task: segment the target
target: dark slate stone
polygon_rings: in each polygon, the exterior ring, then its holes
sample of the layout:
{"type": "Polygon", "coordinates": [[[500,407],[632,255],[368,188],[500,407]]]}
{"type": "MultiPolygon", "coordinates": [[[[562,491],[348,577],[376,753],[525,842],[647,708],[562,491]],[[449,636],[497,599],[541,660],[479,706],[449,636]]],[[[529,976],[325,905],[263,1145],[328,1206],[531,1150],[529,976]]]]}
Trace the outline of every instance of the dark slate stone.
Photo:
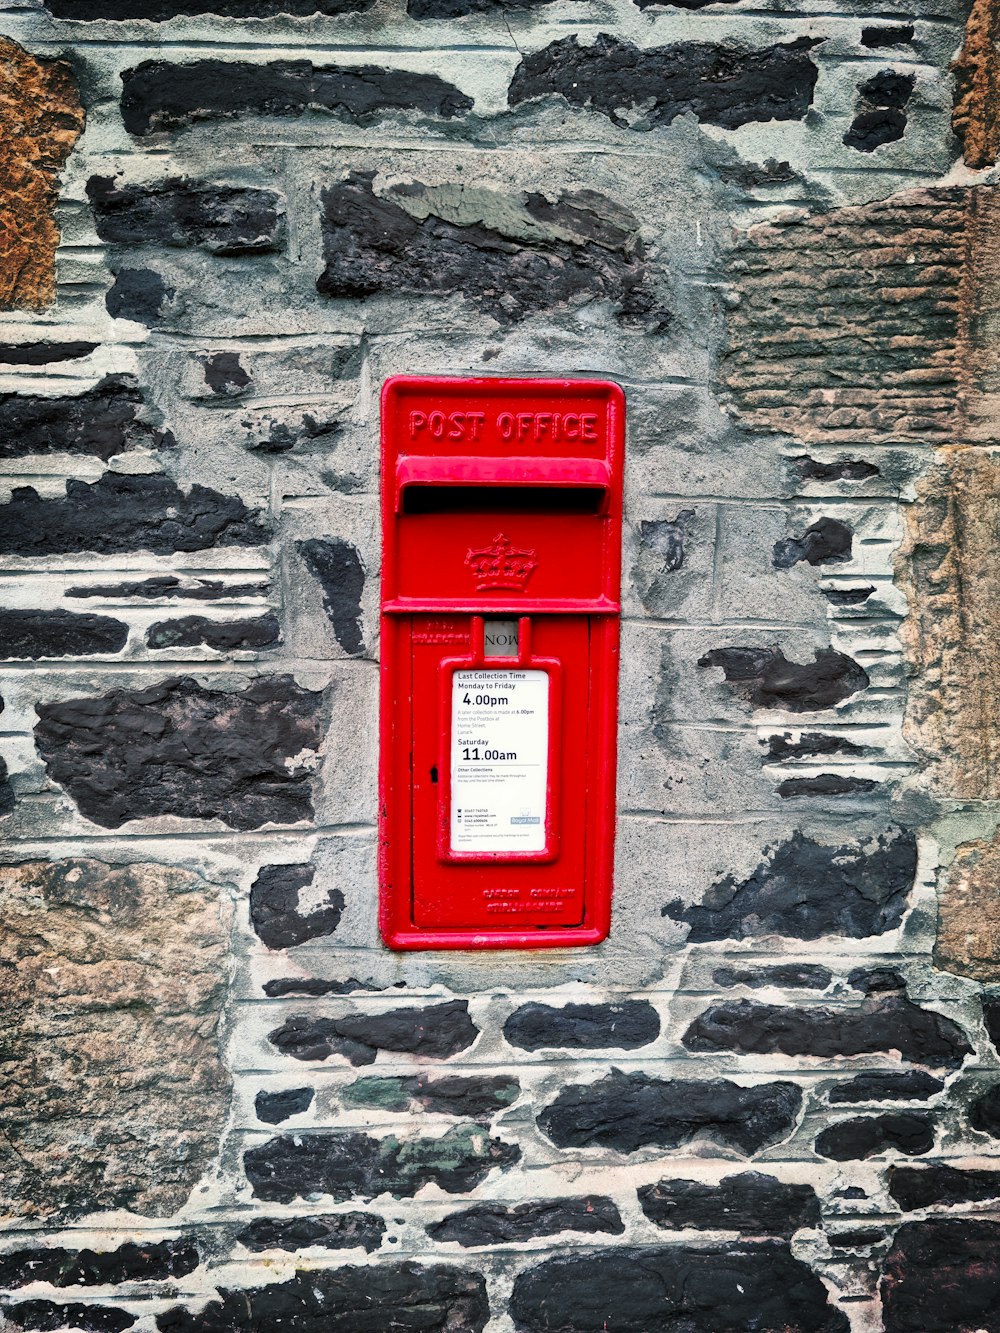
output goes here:
{"type": "Polygon", "coordinates": [[[866,109],[857,115],[843,137],[844,144],[859,151],[869,153],[886,144],[898,141],[903,138],[907,121],[906,113],[894,107],[884,108],[866,109]]]}
{"type": "Polygon", "coordinates": [[[845,562],[851,559],[853,535],[852,530],[839,520],[823,517],[805,529],[800,537],[789,537],[776,542],[773,549],[773,566],[779,569],[788,569],[801,562],[814,566],[845,562]]]}
{"type": "Polygon", "coordinates": [[[753,121],[800,120],[810,107],[819,69],[808,54],[817,40],[802,37],[786,44],[754,49],[741,49],[734,44],[720,45],[689,43],[644,49],[601,32],[592,45],[580,45],[574,34],[522,58],[507,92],[510,106],[558,94],[572,105],[593,108],[619,126],[646,129],[669,124],[678,116],[690,112],[701,122],[732,129],[753,121]],[[620,114],[625,108],[635,110],[635,123],[620,114]]]}
{"type": "Polygon", "coordinates": [[[646,1146],[674,1148],[704,1133],[747,1155],[790,1134],[802,1102],[802,1090],[790,1082],[775,1082],[743,1087],[727,1080],[657,1079],[645,1074],[613,1070],[595,1084],[568,1084],[540,1114],[537,1121],[548,1138],[558,1147],[602,1146],[629,1153],[646,1146]]]}
{"type": "Polygon", "coordinates": [[[121,268],[117,273],[114,282],[105,297],[106,308],[112,317],[134,321],[151,327],[159,323],[163,317],[165,305],[176,295],[176,290],[168,285],[160,275],[153,270],[121,268]]]}
{"type": "Polygon", "coordinates": [[[59,453],[96,456],[106,461],[114,455],[139,446],[160,447],[174,444],[173,435],[158,430],[140,418],[145,410],[143,395],[130,375],[105,376],[93,389],[72,397],[48,397],[8,393],[0,394],[0,459],[59,453]]]}
{"type": "Polygon", "coordinates": [[[702,904],[687,906],[677,900],[665,906],[662,914],[690,924],[689,942],[699,943],[730,938],[743,939],[775,934],[813,940],[829,933],[858,938],[879,934],[900,925],[916,872],[917,851],[914,833],[892,827],[876,838],[838,847],[817,843],[797,830],[788,841],[767,848],[764,860],[746,881],[729,875],[711,886],[702,904]]]}
{"type": "Polygon", "coordinates": [[[0,363],[11,365],[48,365],[83,358],[93,353],[100,344],[90,342],[78,341],[52,342],[47,341],[12,344],[0,344],[0,363]]]}
{"type": "Polygon", "coordinates": [[[675,572],[683,566],[688,528],[695,516],[695,510],[684,509],[672,520],[641,521],[639,525],[639,536],[642,547],[659,556],[662,562],[661,571],[667,573],[675,572]]]}
{"type": "Polygon", "coordinates": [[[882,48],[909,43],[913,39],[915,27],[911,24],[901,25],[870,27],[862,27],[861,44],[869,48],[882,48]]]}
{"type": "Polygon", "coordinates": [[[779,964],[751,968],[723,967],[713,970],[713,983],[725,987],[744,985],[754,988],[770,986],[805,989],[822,990],[829,986],[833,978],[829,968],[814,964],[779,964]]]}
{"type": "Polygon", "coordinates": [[[906,106],[912,93],[916,76],[912,73],[903,74],[891,69],[884,69],[858,85],[858,90],[862,97],[874,107],[902,108],[906,106]]]}
{"type": "Polygon", "coordinates": [[[667,1230],[697,1229],[738,1231],[748,1235],[765,1235],[789,1238],[799,1228],[820,1226],[819,1201],[812,1186],[805,1184],[785,1184],[774,1177],[755,1171],[723,1178],[717,1187],[695,1181],[671,1178],[638,1188],[638,1197],[643,1213],[657,1226],[667,1230]]]}
{"type": "Polygon", "coordinates": [[[867,753],[866,747],[858,745],[842,736],[807,731],[800,733],[798,740],[793,741],[787,732],[782,735],[772,735],[768,737],[768,751],[764,758],[764,763],[775,762],[782,763],[820,755],[843,754],[861,756],[867,753]]]}
{"type": "Polygon", "coordinates": [[[344,906],[344,896],[337,887],[327,890],[325,904],[306,912],[299,912],[299,891],[312,883],[316,868],[309,863],[268,865],[261,868],[250,890],[249,909],[251,923],[256,934],[269,950],[289,948],[309,940],[333,934],[339,925],[344,906]]]}
{"type": "Polygon", "coordinates": [[[2,1304],[0,1311],[4,1318],[26,1330],[39,1330],[45,1333],[55,1330],[67,1329],[82,1330],[86,1333],[120,1333],[137,1322],[139,1316],[111,1306],[79,1303],[61,1305],[42,1299],[2,1304]]]}
{"type": "Polygon", "coordinates": [[[107,473],[93,483],[67,479],[65,498],[43,498],[30,486],[13,488],[10,501],[0,505],[0,554],[29,557],[90,551],[102,555],[144,550],[159,554],[203,550],[216,546],[258,546],[268,541],[269,528],[239,499],[196,484],[184,493],[171,478],[160,474],[135,476],[107,473]]]}
{"type": "Polygon", "coordinates": [[[507,1207],[499,1204],[482,1204],[452,1214],[426,1228],[428,1235],[435,1241],[455,1242],[466,1248],[516,1242],[568,1232],[588,1234],[602,1233],[620,1235],[625,1230],[618,1210],[611,1199],[598,1196],[577,1198],[559,1198],[507,1207]]]}
{"type": "Polygon", "coordinates": [[[362,11],[370,8],[374,0],[45,0],[45,8],[57,18],[82,21],[143,19],[156,22],[165,21],[178,16],[210,15],[228,18],[263,18],[287,15],[304,17],[362,11]]]}
{"type": "Polygon", "coordinates": [[[848,975],[847,980],[850,987],[867,995],[890,992],[906,993],[906,981],[896,969],[885,967],[862,967],[853,969],[848,975]]]}
{"type": "Polygon", "coordinates": [[[667,6],[671,8],[680,9],[691,11],[700,9],[714,3],[736,3],[736,0],[632,0],[640,10],[645,10],[654,6],[667,6]]]}
{"type": "Polygon", "coordinates": [[[518,10],[533,9],[543,4],[551,3],[551,0],[407,0],[407,12],[410,17],[417,20],[451,19],[463,17],[469,14],[495,14],[501,16],[508,10],[518,10]]]}
{"type": "Polygon", "coordinates": [[[379,1050],[411,1053],[426,1058],[445,1059],[469,1047],[480,1033],[469,1016],[467,1001],[456,1000],[424,1008],[406,1008],[380,1014],[356,1013],[336,1019],[294,1015],[268,1034],[268,1040],[282,1053],[299,1060],[322,1060],[335,1053],[343,1055],[355,1066],[373,1064],[379,1050]]]}
{"type": "Polygon", "coordinates": [[[880,1287],[885,1333],[1000,1333],[1000,1224],[994,1221],[966,1219],[937,1219],[905,1223],[896,1233],[891,1248],[884,1261],[880,1287]]]}
{"type": "Polygon", "coordinates": [[[836,481],[856,481],[865,480],[881,475],[879,467],[864,460],[845,460],[833,462],[824,462],[807,455],[802,455],[791,460],[801,480],[836,481]]]}
{"type": "Polygon", "coordinates": [[[866,1228],[834,1233],[828,1232],[826,1238],[832,1249],[864,1249],[883,1242],[886,1238],[886,1231],[875,1228],[866,1228]]]}
{"type": "Polygon", "coordinates": [[[872,584],[858,587],[845,589],[838,589],[826,588],[822,589],[824,596],[834,605],[844,606],[857,605],[863,603],[874,593],[875,589],[872,584]]]}
{"type": "Polygon", "coordinates": [[[520,1273],[515,1280],[510,1307],[517,1333],[722,1333],[743,1333],[752,1329],[779,1333],[849,1333],[848,1317],[830,1304],[827,1288],[807,1264],[793,1257],[786,1241],[767,1240],[755,1243],[743,1242],[710,1249],[677,1245],[666,1247],[624,1247],[553,1258],[520,1273]]]}
{"type": "Polygon", "coordinates": [[[194,1240],[181,1238],[138,1244],[126,1243],[110,1251],[76,1250],[42,1247],[12,1251],[0,1257],[0,1289],[14,1289],[36,1281],[60,1288],[179,1278],[192,1273],[200,1264],[199,1252],[194,1240]]]}
{"type": "Polygon", "coordinates": [[[280,624],[273,612],[263,616],[235,621],[221,621],[198,615],[192,615],[175,619],[156,622],[147,629],[146,642],[151,649],[163,649],[204,645],[217,651],[228,652],[237,649],[258,649],[276,646],[281,640],[280,624]]]}
{"type": "Polygon", "coordinates": [[[191,599],[208,601],[222,599],[242,599],[268,595],[269,587],[267,583],[238,584],[200,578],[185,584],[174,575],[157,575],[142,580],[100,585],[89,585],[66,588],[65,596],[71,598],[139,598],[147,600],[170,599],[191,599]]]}
{"type": "Polygon", "coordinates": [[[532,1051],[544,1048],[589,1049],[611,1048],[635,1049],[653,1042],[660,1033],[660,1021],[656,1010],[646,1000],[629,1000],[618,1003],[598,1004],[568,1004],[562,1007],[533,1003],[524,1005],[512,1013],[504,1025],[504,1037],[512,1046],[532,1051]]]}
{"type": "Polygon", "coordinates": [[[959,1169],[943,1164],[934,1164],[924,1167],[892,1166],[889,1171],[889,1194],[904,1212],[935,1206],[961,1204],[1000,1199],[1000,1170],[959,1169]]]}
{"type": "Polygon", "coordinates": [[[830,648],[814,650],[814,662],[802,664],[789,661],[777,647],[756,648],[727,647],[711,650],[697,661],[700,667],[720,667],[734,692],[756,708],[781,709],[793,712],[815,711],[830,708],[866,688],[870,682],[867,673],[855,660],[830,648]]]}
{"type": "Polygon", "coordinates": [[[157,1316],[156,1323],[161,1333],[278,1333],[408,1333],[412,1330],[430,1333],[482,1333],[490,1315],[484,1276],[450,1265],[423,1265],[407,1262],[297,1272],[291,1280],[243,1290],[221,1290],[220,1298],[192,1311],[179,1306],[157,1316]]]}
{"type": "MultiPolygon", "coordinates": [[[[331,112],[357,124],[371,124],[395,109],[446,118],[458,117],[472,109],[473,100],[437,75],[368,65],[359,66],[315,65],[306,60],[281,60],[264,64],[216,59],[186,63],[152,59],[122,73],[121,111],[125,127],[135,137],[197,123],[251,115],[297,117],[311,109],[331,112]]],[[[374,0],[353,0],[343,8],[369,9],[374,0]]]]}
{"type": "Polygon", "coordinates": [[[969,1124],[975,1129],[1000,1139],[1000,1082],[974,1100],[969,1107],[969,1124]]]}
{"type": "Polygon", "coordinates": [[[784,799],[806,797],[868,794],[880,787],[877,781],[846,774],[833,774],[825,773],[813,776],[788,778],[780,782],[776,788],[778,795],[784,799]]]}
{"type": "Polygon", "coordinates": [[[377,1107],[389,1110],[409,1110],[414,1103],[429,1112],[472,1118],[486,1118],[510,1105],[521,1092],[517,1080],[504,1075],[490,1076],[453,1076],[435,1077],[421,1075],[362,1079],[349,1086],[342,1095],[345,1104],[377,1107]]]}
{"type": "Polygon", "coordinates": [[[255,1099],[255,1110],[258,1120],[268,1124],[277,1124],[308,1110],[312,1103],[315,1095],[315,1090],[309,1086],[270,1093],[260,1090],[255,1099]]]}
{"type": "Polygon", "coordinates": [[[930,1114],[906,1111],[846,1120],[830,1125],[819,1133],[815,1141],[815,1150],[821,1155],[837,1161],[862,1160],[891,1149],[912,1156],[930,1152],[934,1145],[934,1119],[930,1114]]]}
{"type": "Polygon", "coordinates": [[[0,817],[10,814],[15,806],[16,800],[12,785],[9,780],[8,768],[5,760],[0,756],[0,817]]]}
{"type": "Polygon", "coordinates": [[[437,1139],[409,1138],[403,1143],[394,1137],[377,1139],[360,1132],[318,1133],[279,1136],[244,1153],[244,1169],[257,1197],[267,1201],[289,1203],[301,1197],[327,1193],[337,1201],[357,1197],[372,1199],[387,1192],[396,1198],[411,1197],[431,1181],[448,1193],[466,1193],[482,1183],[494,1168],[506,1169],[520,1160],[520,1148],[488,1136],[480,1126],[454,1126],[437,1139]]]}
{"type": "Polygon", "coordinates": [[[369,1254],[379,1248],[386,1229],[383,1219],[373,1214],[357,1211],[325,1215],[315,1215],[296,1218],[256,1218],[237,1235],[236,1239],[254,1253],[274,1249],[292,1252],[309,1247],[320,1247],[325,1249],[364,1248],[369,1254]]]}
{"type": "MultiPolygon", "coordinates": [[[[528,241],[517,235],[507,235],[482,223],[459,226],[430,213],[419,220],[392,199],[374,195],[371,175],[357,172],[323,192],[323,231],[325,266],[316,287],[323,295],[356,300],[374,296],[460,295],[500,323],[514,323],[534,311],[597,300],[613,302],[619,319],[643,324],[652,332],[663,330],[669,319],[649,286],[645,256],[635,219],[611,201],[589,190],[562,196],[556,202],[574,213],[573,241],[558,236],[528,241]],[[604,234],[600,241],[587,234],[604,219],[604,234]],[[613,245],[606,241],[609,217],[617,234],[613,245]],[[628,216],[630,230],[618,225],[628,216]]],[[[426,188],[418,182],[404,188],[414,198],[426,188]]],[[[524,195],[521,202],[528,206],[534,196],[524,195]]]]}
{"type": "Polygon", "coordinates": [[[158,185],[117,185],[114,177],[93,176],[85,186],[93,211],[97,233],[102,241],[120,244],[160,244],[172,247],[199,246],[220,257],[280,251],[284,242],[284,201],[280,195],[270,190],[191,183],[182,179],[169,179],[158,185]]]}
{"type": "Polygon", "coordinates": [[[742,1054],[767,1054],[804,1055],[830,1059],[879,1052],[898,1051],[902,1059],[938,1068],[957,1068],[972,1049],[958,1024],[934,1011],[921,1008],[902,996],[890,995],[867,999],[860,1008],[836,1010],[825,1007],[798,1008],[740,1000],[711,1005],[690,1024],[682,1040],[686,1049],[699,1052],[733,1051],[742,1054]]]}
{"type": "Polygon", "coordinates": [[[310,539],[296,544],[299,553],[307,569],[321,586],[323,597],[323,606],[340,647],[349,655],[358,656],[365,652],[361,624],[361,601],[365,580],[365,568],[358,550],[346,540],[331,537],[310,539]]]}
{"type": "Polygon", "coordinates": [[[898,1072],[876,1073],[862,1073],[850,1081],[837,1085],[830,1090],[829,1101],[833,1104],[891,1100],[925,1099],[943,1090],[944,1082],[920,1070],[907,1070],[898,1072]]]}
{"type": "Polygon", "coordinates": [[[1000,1053],[1000,997],[987,995],[983,997],[982,1006],[984,1025],[991,1042],[996,1050],[1000,1053]]]}
{"type": "Polygon", "coordinates": [[[34,659],[119,653],[128,639],[128,625],[110,617],[59,610],[0,610],[0,658],[19,659],[34,659]]]}
{"type": "MultiPolygon", "coordinates": [[[[341,981],[304,977],[306,978],[284,978],[271,980],[264,983],[262,989],[269,998],[279,998],[291,995],[321,996],[350,994],[358,991],[373,992],[381,992],[390,988],[360,981],[353,978],[341,981]]],[[[406,984],[403,980],[391,984],[393,988],[404,989],[406,984]]]]}
{"type": "Polygon", "coordinates": [[[214,394],[224,397],[237,397],[251,385],[251,378],[241,364],[238,352],[219,352],[207,357],[203,362],[205,382],[214,394]]]}
{"type": "Polygon", "coordinates": [[[750,190],[773,185],[781,185],[800,181],[801,177],[793,169],[788,161],[769,158],[762,163],[742,162],[719,164],[715,166],[716,173],[723,182],[737,186],[745,190],[750,190]]]}
{"type": "Polygon", "coordinates": [[[290,824],[313,816],[309,775],[300,767],[289,768],[289,760],[319,746],[321,693],[301,689],[290,676],[259,677],[242,693],[208,689],[189,678],[173,678],[141,690],[113,690],[107,694],[37,705],[36,745],[51,780],[66,788],[84,815],[103,827],[118,828],[130,820],[165,815],[202,819],[218,818],[233,829],[247,830],[268,823],[290,824]]]}

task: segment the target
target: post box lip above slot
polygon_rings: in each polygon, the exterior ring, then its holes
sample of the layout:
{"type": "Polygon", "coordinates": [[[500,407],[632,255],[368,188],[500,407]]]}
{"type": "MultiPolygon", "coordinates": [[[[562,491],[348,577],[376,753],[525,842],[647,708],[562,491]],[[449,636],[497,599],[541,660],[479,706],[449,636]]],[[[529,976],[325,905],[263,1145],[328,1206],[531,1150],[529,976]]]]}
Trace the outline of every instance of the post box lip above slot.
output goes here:
{"type": "Polygon", "coordinates": [[[399,514],[404,508],[404,493],[408,488],[429,487],[488,487],[493,486],[556,489],[569,487],[599,492],[603,495],[598,508],[603,510],[611,493],[611,469],[604,459],[584,459],[544,456],[457,456],[403,455],[396,462],[394,511],[399,514]]]}

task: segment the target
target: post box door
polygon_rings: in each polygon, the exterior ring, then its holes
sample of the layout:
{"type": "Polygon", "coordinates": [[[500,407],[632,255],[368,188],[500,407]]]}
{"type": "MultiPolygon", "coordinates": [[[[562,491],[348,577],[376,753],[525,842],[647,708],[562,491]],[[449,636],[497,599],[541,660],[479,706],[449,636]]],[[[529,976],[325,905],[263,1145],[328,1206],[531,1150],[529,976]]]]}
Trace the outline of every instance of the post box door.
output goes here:
{"type": "Polygon", "coordinates": [[[413,923],[419,928],[485,929],[580,925],[583,920],[588,844],[588,739],[591,642],[588,616],[540,616],[530,617],[530,655],[481,657],[474,653],[474,617],[413,617],[411,632],[413,697],[412,720],[412,847],[413,923]]]}

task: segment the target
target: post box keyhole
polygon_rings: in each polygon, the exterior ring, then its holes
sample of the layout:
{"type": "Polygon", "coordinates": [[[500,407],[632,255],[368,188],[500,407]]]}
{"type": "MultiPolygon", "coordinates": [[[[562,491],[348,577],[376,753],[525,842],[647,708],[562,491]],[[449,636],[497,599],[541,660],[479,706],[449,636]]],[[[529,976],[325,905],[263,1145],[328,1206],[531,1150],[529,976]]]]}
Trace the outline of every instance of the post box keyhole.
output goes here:
{"type": "Polygon", "coordinates": [[[432,784],[438,784],[438,767],[435,765],[430,768],[430,776],[432,784]]]}

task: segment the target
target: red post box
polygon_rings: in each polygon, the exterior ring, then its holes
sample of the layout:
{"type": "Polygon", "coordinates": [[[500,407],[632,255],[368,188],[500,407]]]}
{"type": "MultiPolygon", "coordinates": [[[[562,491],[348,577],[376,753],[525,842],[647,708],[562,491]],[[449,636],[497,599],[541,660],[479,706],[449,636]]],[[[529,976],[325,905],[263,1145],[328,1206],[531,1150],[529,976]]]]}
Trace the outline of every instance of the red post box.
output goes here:
{"type": "Polygon", "coordinates": [[[592,380],[402,378],[388,379],[382,392],[382,489],[383,543],[381,636],[380,923],[384,940],[396,949],[563,947],[598,943],[609,931],[614,837],[624,398],[617,384],[592,380]]]}

